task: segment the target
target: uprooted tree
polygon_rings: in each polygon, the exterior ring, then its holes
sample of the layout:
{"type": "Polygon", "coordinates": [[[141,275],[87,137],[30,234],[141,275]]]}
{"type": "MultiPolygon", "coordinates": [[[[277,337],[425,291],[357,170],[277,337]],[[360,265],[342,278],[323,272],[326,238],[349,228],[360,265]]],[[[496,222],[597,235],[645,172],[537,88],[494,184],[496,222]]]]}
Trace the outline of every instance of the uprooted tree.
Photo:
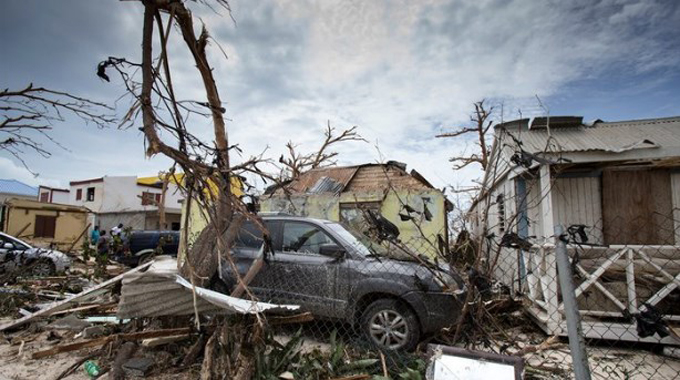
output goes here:
{"type": "Polygon", "coordinates": [[[65,121],[65,115],[70,114],[76,116],[87,123],[91,123],[101,128],[106,126],[114,121],[114,117],[108,114],[111,110],[107,105],[65,92],[42,87],[35,87],[32,83],[21,89],[3,89],[0,93],[0,151],[4,151],[15,157],[30,171],[22,156],[28,151],[46,158],[51,156],[50,150],[43,144],[46,140],[60,147],[65,148],[50,135],[54,124],[65,121]]]}
{"type": "MultiPolygon", "coordinates": [[[[192,207],[191,202],[197,202],[209,223],[187,252],[179,273],[196,285],[206,286],[215,279],[222,265],[230,265],[238,285],[235,291],[248,292],[246,280],[249,276],[240,277],[230,254],[230,249],[243,220],[249,218],[264,229],[256,215],[248,213],[245,205],[232,191],[233,179],[246,172],[267,177],[256,165],[265,161],[261,155],[252,157],[237,165],[231,164],[229,140],[224,116],[225,110],[205,51],[211,38],[204,24],[197,36],[191,12],[182,0],[141,0],[144,9],[142,39],[142,63],[135,63],[123,58],[111,57],[99,64],[97,73],[100,78],[110,81],[107,71],[113,69],[119,74],[134,100],[131,109],[122,120],[121,128],[133,126],[140,117],[147,146],[146,155],[162,154],[170,158],[185,174],[184,183],[180,185],[186,196],[187,210],[192,207]],[[174,87],[168,47],[168,42],[173,31],[178,31],[195,64],[205,92],[205,99],[197,100],[179,99],[174,87]],[[204,117],[212,122],[212,135],[210,140],[202,140],[188,126],[189,117],[204,117]],[[141,81],[136,75],[141,71],[141,81]]],[[[201,377],[205,379],[222,378],[249,379],[254,369],[254,348],[262,339],[262,327],[259,320],[234,315],[228,321],[213,325],[213,332],[204,347],[205,352],[201,377]]],[[[230,12],[229,4],[224,0],[216,0],[218,5],[230,12]]],[[[188,248],[185,222],[184,246],[188,248]]],[[[200,319],[196,314],[197,325],[200,319]]]]}

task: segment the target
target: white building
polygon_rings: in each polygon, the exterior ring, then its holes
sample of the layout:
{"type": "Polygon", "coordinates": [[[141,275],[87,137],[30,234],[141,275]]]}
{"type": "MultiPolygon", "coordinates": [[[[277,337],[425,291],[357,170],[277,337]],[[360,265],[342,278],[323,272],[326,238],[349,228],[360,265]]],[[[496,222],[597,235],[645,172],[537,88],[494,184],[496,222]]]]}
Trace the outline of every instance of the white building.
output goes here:
{"type": "Polygon", "coordinates": [[[40,185],[38,191],[38,202],[46,203],[69,204],[70,200],[69,194],[69,190],[67,189],[54,188],[46,186],[40,185]]]}
{"type": "Polygon", "coordinates": [[[568,248],[575,274],[577,303],[584,318],[584,330],[589,338],[658,342],[670,339],[639,336],[630,316],[640,315],[650,305],[660,311],[667,320],[680,321],[680,307],[677,301],[680,273],[680,117],[632,121],[583,123],[580,117],[545,117],[513,121],[497,125],[494,132],[494,143],[483,182],[483,191],[474,202],[467,216],[470,232],[484,247],[480,252],[487,273],[513,290],[526,296],[531,305],[529,311],[548,334],[566,334],[559,291],[554,250],[555,226],[560,225],[566,230],[569,226],[583,225],[586,239],[575,234],[568,248]],[[527,239],[532,244],[511,245],[510,240],[527,239]]]}
{"type": "Polygon", "coordinates": [[[168,183],[164,201],[165,217],[165,224],[161,226],[159,222],[158,204],[162,201],[162,180],[158,177],[149,177],[139,178],[135,176],[105,176],[98,178],[70,182],[69,204],[86,207],[96,214],[96,219],[93,224],[98,225],[104,230],[109,230],[120,223],[135,230],[170,229],[178,230],[180,225],[181,203],[183,198],[174,180],[168,183]]]}

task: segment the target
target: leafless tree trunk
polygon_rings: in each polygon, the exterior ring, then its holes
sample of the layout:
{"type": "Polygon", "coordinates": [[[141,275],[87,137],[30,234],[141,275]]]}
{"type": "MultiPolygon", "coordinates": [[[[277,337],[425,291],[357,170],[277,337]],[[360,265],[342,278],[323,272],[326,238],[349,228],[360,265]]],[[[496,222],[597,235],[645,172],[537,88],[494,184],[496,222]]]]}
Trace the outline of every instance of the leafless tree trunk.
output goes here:
{"type": "MultiPolygon", "coordinates": [[[[228,136],[224,116],[225,111],[206,54],[206,48],[210,37],[204,25],[197,37],[195,33],[192,14],[181,0],[141,0],[144,7],[141,65],[123,59],[111,57],[99,65],[98,75],[107,81],[106,69],[112,67],[119,72],[128,90],[137,100],[120,125],[132,125],[137,114],[141,114],[148,155],[162,154],[172,159],[185,173],[185,182],[178,185],[187,196],[187,204],[202,208],[210,222],[187,253],[185,262],[180,268],[180,274],[190,280],[192,284],[206,286],[220,270],[223,260],[230,265],[238,283],[251,297],[244,279],[240,277],[230,254],[231,247],[242,222],[246,218],[254,219],[264,229],[257,216],[247,213],[245,205],[232,193],[232,179],[240,172],[249,172],[272,178],[257,168],[256,164],[265,161],[260,157],[252,157],[240,165],[232,166],[230,161],[228,136]],[[207,101],[178,101],[173,87],[167,45],[169,35],[172,30],[179,30],[184,44],[191,54],[200,76],[207,101]],[[201,141],[186,128],[185,122],[187,114],[198,114],[212,119],[213,137],[210,142],[201,141]],[[126,72],[129,67],[141,68],[141,84],[126,72]],[[157,26],[159,53],[154,66],[154,32],[157,26]],[[168,133],[176,140],[171,144],[161,139],[160,130],[168,133]],[[168,25],[163,24],[163,14],[167,15],[168,25]]],[[[234,316],[217,328],[206,344],[206,356],[202,373],[202,379],[224,378],[249,379],[253,356],[233,357],[226,350],[232,344],[242,347],[259,343],[259,322],[249,326],[250,334],[230,334],[228,329],[244,330],[250,318],[234,316]]],[[[228,2],[217,0],[218,4],[229,10],[228,2]]],[[[187,242],[185,225],[185,248],[187,242]]]]}
{"type": "Polygon", "coordinates": [[[475,123],[474,126],[462,127],[458,130],[453,132],[440,134],[436,136],[441,138],[446,137],[456,137],[465,136],[471,134],[476,135],[477,140],[476,144],[479,148],[479,153],[473,153],[468,156],[455,156],[450,158],[450,161],[454,163],[454,170],[461,169],[472,163],[477,163],[482,166],[483,171],[487,169],[491,147],[488,143],[488,138],[487,133],[493,124],[493,121],[489,119],[493,112],[493,107],[485,108],[485,99],[474,103],[475,111],[470,120],[475,123]]]}

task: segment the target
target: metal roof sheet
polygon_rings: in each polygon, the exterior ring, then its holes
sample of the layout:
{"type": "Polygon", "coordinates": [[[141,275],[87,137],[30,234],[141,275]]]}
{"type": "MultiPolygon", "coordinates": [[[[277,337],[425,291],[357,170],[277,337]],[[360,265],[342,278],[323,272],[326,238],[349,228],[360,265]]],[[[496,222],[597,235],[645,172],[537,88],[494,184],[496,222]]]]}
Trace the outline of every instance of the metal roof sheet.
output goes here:
{"type": "MultiPolygon", "coordinates": [[[[664,147],[680,147],[680,117],[616,122],[597,122],[592,126],[582,126],[571,128],[551,128],[549,135],[547,129],[538,129],[528,130],[519,126],[506,126],[506,130],[521,142],[524,150],[532,153],[545,152],[554,152],[558,153],[596,151],[619,153],[627,150],[664,147]]],[[[504,144],[515,145],[510,136],[505,136],[504,144]]]]}
{"type": "Polygon", "coordinates": [[[338,194],[345,186],[345,184],[338,182],[331,178],[324,176],[317,181],[315,185],[311,187],[307,192],[315,194],[320,193],[329,193],[327,192],[338,194]]]}
{"type": "Polygon", "coordinates": [[[360,166],[349,166],[347,167],[331,167],[315,169],[309,171],[303,174],[297,179],[289,184],[286,188],[295,193],[306,193],[318,183],[321,178],[326,177],[342,185],[339,191],[347,185],[354,175],[359,167],[360,166]]]}
{"type": "Polygon", "coordinates": [[[18,195],[29,196],[38,196],[38,188],[26,184],[16,180],[10,179],[0,179],[0,193],[14,194],[18,195]]]}

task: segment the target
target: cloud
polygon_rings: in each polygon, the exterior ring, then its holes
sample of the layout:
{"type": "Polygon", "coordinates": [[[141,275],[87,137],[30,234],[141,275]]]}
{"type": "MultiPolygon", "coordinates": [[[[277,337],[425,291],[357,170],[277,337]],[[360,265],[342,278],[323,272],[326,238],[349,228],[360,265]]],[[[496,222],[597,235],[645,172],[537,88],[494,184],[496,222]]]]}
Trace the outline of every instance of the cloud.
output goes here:
{"type": "MultiPolygon", "coordinates": [[[[341,164],[355,164],[380,160],[376,143],[383,157],[406,162],[439,187],[468,183],[480,173],[473,168],[453,173],[448,157],[473,150],[474,139],[434,139],[435,134],[468,123],[473,102],[485,98],[498,106],[497,118],[510,119],[542,113],[534,97],[537,93],[550,108],[572,114],[596,113],[591,117],[620,118],[622,113],[634,108],[638,117],[668,116],[677,111],[680,53],[680,6],[674,1],[582,0],[572,2],[515,0],[445,1],[330,1],[272,0],[253,2],[236,0],[231,2],[236,23],[198,4],[189,4],[214,37],[209,52],[218,86],[227,111],[230,142],[240,144],[246,157],[268,148],[267,154],[275,159],[285,151],[285,143],[292,139],[304,152],[318,147],[327,121],[340,130],[355,125],[370,144],[350,143],[339,147],[341,164]],[[656,94],[664,94],[653,108],[639,106],[656,94]]],[[[116,2],[93,5],[86,1],[71,0],[57,4],[27,1],[9,3],[0,19],[1,47],[7,58],[1,62],[0,81],[10,84],[32,81],[57,85],[60,89],[113,102],[124,91],[119,82],[103,83],[92,74],[97,62],[109,55],[122,56],[138,62],[141,33],[141,5],[116,2]]],[[[138,131],[96,130],[71,121],[55,129],[55,137],[71,151],[55,151],[52,159],[27,158],[31,167],[61,181],[110,174],[148,174],[167,167],[169,161],[161,158],[145,159],[142,135],[138,131]]],[[[169,47],[174,80],[179,98],[203,100],[205,96],[198,73],[178,34],[173,34],[169,47]]],[[[209,120],[191,118],[193,132],[209,140],[211,133],[209,120]]]]}
{"type": "Polygon", "coordinates": [[[47,185],[45,186],[59,187],[63,185],[59,180],[44,177],[40,175],[34,175],[24,167],[18,165],[10,159],[4,157],[0,157],[0,178],[5,179],[14,179],[32,186],[47,185]]]}

